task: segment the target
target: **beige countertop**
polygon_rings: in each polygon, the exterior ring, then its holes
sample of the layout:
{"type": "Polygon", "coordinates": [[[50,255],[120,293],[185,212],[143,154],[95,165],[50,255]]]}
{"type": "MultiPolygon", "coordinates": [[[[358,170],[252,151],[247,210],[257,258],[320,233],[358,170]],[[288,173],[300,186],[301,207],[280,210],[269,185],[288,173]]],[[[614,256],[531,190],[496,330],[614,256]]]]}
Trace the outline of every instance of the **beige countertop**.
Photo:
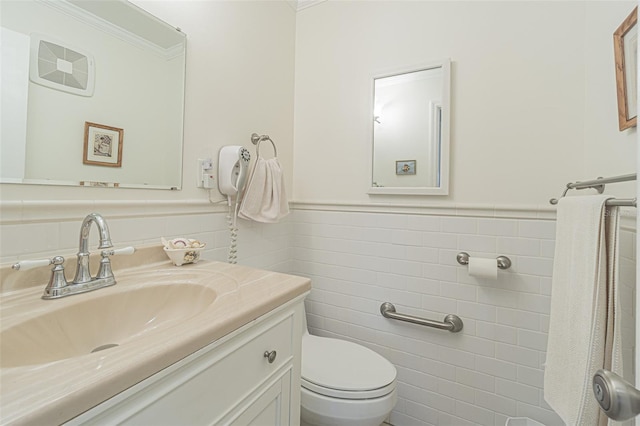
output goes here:
{"type": "MultiPolygon", "coordinates": [[[[179,321],[174,314],[159,315],[155,323],[111,349],[50,361],[49,346],[58,344],[41,339],[27,343],[40,346],[44,359],[25,366],[25,360],[11,361],[16,355],[0,341],[0,424],[60,424],[72,418],[283,304],[310,291],[310,279],[219,262],[202,261],[197,264],[176,267],[156,256],[155,262],[146,266],[114,271],[118,283],[114,286],[54,300],[42,300],[41,295],[45,285],[23,287],[12,285],[3,287],[5,291],[0,294],[0,330],[4,333],[12,327],[31,321],[37,327],[52,326],[45,316],[54,310],[65,309],[98,298],[118,298],[119,293],[134,291],[143,296],[146,287],[167,285],[166,309],[184,309],[184,304],[176,308],[171,301],[181,285],[204,292],[199,303],[185,308],[193,312],[178,312],[179,321]],[[207,301],[212,289],[215,293],[215,300],[211,303],[207,301]]],[[[87,312],[81,326],[100,327],[102,314],[98,311],[87,312]]],[[[122,308],[122,316],[135,316],[138,311],[132,302],[122,308]]],[[[42,331],[35,330],[35,336],[42,336],[42,331]]]]}

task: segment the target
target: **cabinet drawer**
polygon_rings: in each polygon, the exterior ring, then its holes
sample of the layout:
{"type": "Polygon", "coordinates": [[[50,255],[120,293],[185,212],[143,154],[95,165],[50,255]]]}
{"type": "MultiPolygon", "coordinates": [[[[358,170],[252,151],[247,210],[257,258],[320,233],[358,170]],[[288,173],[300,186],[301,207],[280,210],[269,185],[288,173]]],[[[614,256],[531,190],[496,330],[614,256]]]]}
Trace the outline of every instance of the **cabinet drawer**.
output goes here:
{"type": "Polygon", "coordinates": [[[256,325],[220,347],[200,354],[137,392],[130,394],[119,403],[113,405],[87,422],[89,424],[126,424],[139,425],[143,424],[164,425],[188,424],[193,425],[215,424],[252,392],[263,384],[286,364],[291,364],[293,352],[293,317],[289,315],[256,325]],[[270,363],[264,352],[276,351],[275,359],[270,363]]]}
{"type": "Polygon", "coordinates": [[[286,320],[265,331],[218,362],[202,375],[210,376],[209,385],[213,385],[224,391],[217,393],[218,397],[215,403],[217,406],[221,394],[225,400],[222,406],[229,406],[235,400],[244,396],[262,383],[281,366],[290,361],[292,354],[292,320],[289,316],[286,320]],[[276,356],[271,364],[266,356],[265,352],[276,351],[276,356]]]}

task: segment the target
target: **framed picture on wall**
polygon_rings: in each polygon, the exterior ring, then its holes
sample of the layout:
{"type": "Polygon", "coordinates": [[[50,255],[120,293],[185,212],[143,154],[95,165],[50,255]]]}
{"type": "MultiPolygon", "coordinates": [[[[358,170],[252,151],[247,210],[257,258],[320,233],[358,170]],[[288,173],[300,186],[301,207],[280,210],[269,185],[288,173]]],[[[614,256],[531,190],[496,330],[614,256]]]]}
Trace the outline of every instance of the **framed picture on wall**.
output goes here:
{"type": "Polygon", "coordinates": [[[84,142],[83,153],[83,163],[85,164],[112,167],[121,167],[122,161],[122,155],[123,139],[124,129],[113,127],[90,122],[85,122],[84,142]]]}
{"type": "Polygon", "coordinates": [[[416,160],[403,160],[401,161],[396,161],[396,175],[416,175],[416,160]]]}
{"type": "Polygon", "coordinates": [[[638,52],[637,48],[638,44],[637,11],[638,7],[636,6],[614,33],[614,47],[617,95],[619,130],[621,131],[637,125],[637,70],[638,63],[637,58],[638,52]]]}

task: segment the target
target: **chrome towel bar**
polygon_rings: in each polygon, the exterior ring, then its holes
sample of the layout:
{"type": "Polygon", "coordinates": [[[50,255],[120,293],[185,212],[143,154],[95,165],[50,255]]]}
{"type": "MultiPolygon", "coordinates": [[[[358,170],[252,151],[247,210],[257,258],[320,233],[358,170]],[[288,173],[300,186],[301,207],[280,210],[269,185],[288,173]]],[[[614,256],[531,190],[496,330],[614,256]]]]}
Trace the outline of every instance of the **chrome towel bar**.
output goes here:
{"type": "Polygon", "coordinates": [[[447,330],[451,332],[460,332],[463,328],[463,322],[456,314],[450,314],[446,315],[443,322],[426,319],[409,315],[397,313],[394,305],[388,302],[384,302],[380,307],[380,313],[386,318],[394,319],[444,330],[447,330]]]}
{"type": "MultiPolygon", "coordinates": [[[[580,190],[589,188],[596,189],[599,194],[603,194],[606,184],[624,182],[637,180],[637,173],[604,178],[600,177],[592,180],[573,182],[568,183],[560,198],[564,197],[570,189],[580,190]]],[[[606,204],[610,206],[622,206],[637,207],[637,201],[635,197],[630,199],[613,199],[607,200],[606,204]]],[[[558,204],[558,199],[552,198],[549,202],[553,205],[558,204]]]]}

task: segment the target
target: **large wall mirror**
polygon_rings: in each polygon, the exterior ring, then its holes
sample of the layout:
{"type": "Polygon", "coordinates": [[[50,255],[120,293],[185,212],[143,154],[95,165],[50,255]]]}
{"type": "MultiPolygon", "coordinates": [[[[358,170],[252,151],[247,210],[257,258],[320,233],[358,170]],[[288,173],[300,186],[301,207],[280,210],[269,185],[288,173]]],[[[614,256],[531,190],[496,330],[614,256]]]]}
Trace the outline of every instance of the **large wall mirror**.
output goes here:
{"type": "Polygon", "coordinates": [[[450,67],[450,61],[446,59],[405,70],[379,74],[373,77],[372,134],[371,180],[369,194],[430,195],[448,195],[449,163],[450,67]]]}
{"type": "Polygon", "coordinates": [[[14,183],[170,189],[181,189],[186,36],[178,30],[127,1],[45,0],[3,0],[0,4],[2,67],[2,105],[0,159],[0,183],[14,183]]]}

